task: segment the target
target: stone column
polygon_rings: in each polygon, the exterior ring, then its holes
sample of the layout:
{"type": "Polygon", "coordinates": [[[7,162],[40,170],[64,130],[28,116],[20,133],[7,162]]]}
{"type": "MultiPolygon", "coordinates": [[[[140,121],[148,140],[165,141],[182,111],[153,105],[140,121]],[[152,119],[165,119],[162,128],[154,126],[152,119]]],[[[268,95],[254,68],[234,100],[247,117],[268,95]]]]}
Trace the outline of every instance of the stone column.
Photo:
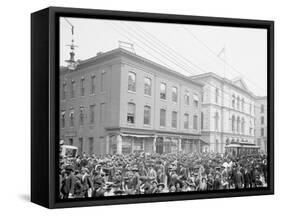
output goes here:
{"type": "Polygon", "coordinates": [[[132,141],[131,139],[131,149],[132,147],[131,153],[133,153],[134,147],[134,137],[131,137],[132,141]]]}
{"type": "Polygon", "coordinates": [[[106,150],[106,152],[104,153],[109,154],[110,148],[110,139],[108,134],[105,138],[106,150]]]}
{"type": "Polygon", "coordinates": [[[117,141],[117,154],[122,154],[122,136],[119,134],[118,134],[116,139],[117,141]]]}
{"type": "Polygon", "coordinates": [[[181,152],[182,152],[182,140],[181,136],[178,140],[178,151],[181,152]]]}
{"type": "Polygon", "coordinates": [[[156,153],[156,143],[157,135],[155,135],[153,141],[153,153],[156,153]]]}

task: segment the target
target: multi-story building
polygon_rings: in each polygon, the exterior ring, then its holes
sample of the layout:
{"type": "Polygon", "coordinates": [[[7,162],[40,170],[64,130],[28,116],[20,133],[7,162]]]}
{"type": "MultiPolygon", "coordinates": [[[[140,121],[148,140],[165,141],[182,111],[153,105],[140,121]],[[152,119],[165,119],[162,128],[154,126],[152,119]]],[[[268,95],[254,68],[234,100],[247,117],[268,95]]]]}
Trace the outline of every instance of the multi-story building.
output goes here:
{"type": "Polygon", "coordinates": [[[265,96],[261,97],[257,97],[256,100],[255,110],[256,122],[256,142],[257,144],[260,148],[261,153],[267,153],[267,97],[265,96]]]}
{"type": "Polygon", "coordinates": [[[209,143],[210,151],[222,153],[225,151],[225,146],[231,143],[241,143],[249,145],[255,145],[255,137],[254,133],[255,125],[255,116],[254,112],[255,102],[255,97],[251,91],[247,87],[244,81],[241,79],[230,80],[219,76],[213,73],[206,73],[190,77],[194,80],[200,82],[204,85],[202,109],[202,139],[207,143],[209,143]]]}
{"type": "Polygon", "coordinates": [[[71,69],[62,67],[60,73],[60,83],[61,87],[60,98],[61,119],[60,128],[60,138],[66,144],[78,146],[80,154],[84,152],[89,154],[128,153],[142,151],[154,153],[206,151],[207,145],[201,139],[201,102],[203,85],[194,80],[126,50],[119,48],[105,53],[100,53],[96,56],[84,61],[80,61],[76,69],[71,69]]]}

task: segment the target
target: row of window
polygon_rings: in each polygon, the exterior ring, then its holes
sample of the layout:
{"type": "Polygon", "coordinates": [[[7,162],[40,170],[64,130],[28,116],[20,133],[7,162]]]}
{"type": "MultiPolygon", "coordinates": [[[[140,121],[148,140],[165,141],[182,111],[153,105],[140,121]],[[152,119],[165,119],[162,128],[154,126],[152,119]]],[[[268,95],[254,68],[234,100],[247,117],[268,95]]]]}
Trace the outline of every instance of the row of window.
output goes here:
{"type": "MultiPolygon", "coordinates": [[[[89,137],[88,139],[88,143],[89,155],[93,154],[94,152],[94,139],[93,137],[89,137]]],[[[84,139],[81,137],[79,137],[78,140],[78,155],[82,155],[84,152],[83,146],[85,145],[83,145],[84,139]]],[[[74,137],[73,139],[72,137],[68,139],[68,144],[70,145],[74,145],[74,137]]]]}
{"type": "Polygon", "coordinates": [[[266,135],[265,134],[264,128],[261,128],[261,135],[262,137],[266,135]]]}
{"type": "Polygon", "coordinates": [[[261,116],[261,123],[263,126],[264,122],[264,116],[261,116]]]}
{"type": "MultiPolygon", "coordinates": [[[[89,108],[89,124],[91,125],[95,123],[95,119],[96,105],[90,105],[89,108]]],[[[85,108],[81,106],[79,110],[79,125],[82,126],[85,124],[85,119],[86,117],[85,112],[85,108]]],[[[75,113],[74,109],[70,109],[69,116],[69,127],[74,127],[75,125],[75,113]]],[[[100,123],[103,123],[105,118],[105,103],[101,103],[100,106],[100,123]]],[[[61,126],[62,128],[66,127],[66,113],[67,112],[63,111],[61,113],[61,126]]]]}
{"type": "MultiPolygon", "coordinates": [[[[135,124],[136,114],[136,107],[135,103],[130,103],[132,102],[128,103],[127,119],[127,123],[130,124],[135,124]]],[[[151,125],[151,106],[145,105],[144,108],[144,113],[143,124],[146,125],[151,125]]],[[[166,109],[160,109],[160,127],[166,127],[166,117],[167,113],[166,109]]],[[[172,111],[171,116],[171,124],[172,128],[177,128],[178,116],[178,112],[174,111],[172,111]]],[[[189,114],[184,114],[184,129],[189,129],[189,114]]],[[[199,116],[195,115],[193,117],[193,128],[194,130],[198,130],[198,117],[199,116]]]]}
{"type": "MultiPolygon", "coordinates": [[[[72,98],[74,98],[78,95],[74,94],[76,93],[76,86],[77,84],[75,80],[71,80],[69,88],[70,89],[69,93],[70,93],[69,97],[72,98]]],[[[95,94],[96,92],[96,77],[95,75],[91,75],[90,80],[90,94],[95,94]]],[[[100,89],[101,92],[104,92],[106,87],[106,73],[104,70],[101,74],[100,89]]],[[[80,80],[80,95],[78,96],[85,96],[86,92],[85,87],[86,82],[84,77],[83,76],[80,80]]],[[[62,99],[66,99],[67,95],[67,82],[63,82],[62,85],[62,99]]]]}
{"type": "MultiPolygon", "coordinates": [[[[245,134],[245,121],[244,117],[240,118],[239,115],[236,119],[234,115],[232,115],[231,122],[231,128],[233,133],[235,132],[243,134],[245,134]]],[[[251,135],[252,135],[252,131],[253,129],[251,121],[250,120],[249,133],[251,135]]]]}
{"type": "MultiPolygon", "coordinates": [[[[128,91],[132,92],[136,92],[136,73],[134,72],[129,72],[128,75],[128,91]]],[[[145,77],[144,80],[144,94],[150,96],[151,96],[152,90],[152,82],[151,78],[147,77],[145,77]]],[[[161,82],[160,85],[160,99],[165,100],[167,100],[167,84],[163,82],[161,82]]],[[[172,91],[171,98],[173,102],[177,103],[178,101],[178,88],[174,86],[172,86],[172,91]]],[[[188,91],[185,91],[184,99],[184,103],[187,105],[191,104],[190,103],[190,95],[188,91]]],[[[198,107],[199,104],[199,100],[198,95],[194,94],[193,97],[193,102],[195,107],[198,107]]]]}
{"type": "Polygon", "coordinates": [[[260,111],[260,113],[264,113],[264,108],[265,110],[264,104],[261,104],[260,111]]]}
{"type": "MultiPolygon", "coordinates": [[[[245,102],[244,98],[240,99],[239,95],[238,97],[237,95],[237,99],[235,95],[232,95],[232,108],[235,109],[240,110],[241,107],[241,111],[244,112],[245,102]]],[[[249,112],[251,115],[252,111],[252,104],[249,104],[249,112]]]]}

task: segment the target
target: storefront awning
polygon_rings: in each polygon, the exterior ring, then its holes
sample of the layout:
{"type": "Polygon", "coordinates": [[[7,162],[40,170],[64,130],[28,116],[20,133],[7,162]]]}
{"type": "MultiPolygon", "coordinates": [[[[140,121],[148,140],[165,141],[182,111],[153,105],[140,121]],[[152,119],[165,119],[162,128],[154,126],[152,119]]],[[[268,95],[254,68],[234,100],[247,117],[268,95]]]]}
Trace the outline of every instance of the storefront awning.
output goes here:
{"type": "Polygon", "coordinates": [[[129,137],[144,138],[152,138],[155,136],[151,135],[144,135],[130,134],[123,133],[119,135],[129,137]]]}

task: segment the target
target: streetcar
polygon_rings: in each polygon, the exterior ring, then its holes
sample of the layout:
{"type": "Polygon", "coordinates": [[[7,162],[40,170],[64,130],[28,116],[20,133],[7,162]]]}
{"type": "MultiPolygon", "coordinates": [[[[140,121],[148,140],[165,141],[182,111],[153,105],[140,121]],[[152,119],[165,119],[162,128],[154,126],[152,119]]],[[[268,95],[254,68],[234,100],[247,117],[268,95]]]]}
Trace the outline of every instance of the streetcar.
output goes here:
{"type": "Polygon", "coordinates": [[[230,155],[234,156],[238,156],[250,154],[258,154],[260,149],[260,147],[255,145],[256,144],[245,142],[233,142],[225,146],[225,152],[230,155]]]}

